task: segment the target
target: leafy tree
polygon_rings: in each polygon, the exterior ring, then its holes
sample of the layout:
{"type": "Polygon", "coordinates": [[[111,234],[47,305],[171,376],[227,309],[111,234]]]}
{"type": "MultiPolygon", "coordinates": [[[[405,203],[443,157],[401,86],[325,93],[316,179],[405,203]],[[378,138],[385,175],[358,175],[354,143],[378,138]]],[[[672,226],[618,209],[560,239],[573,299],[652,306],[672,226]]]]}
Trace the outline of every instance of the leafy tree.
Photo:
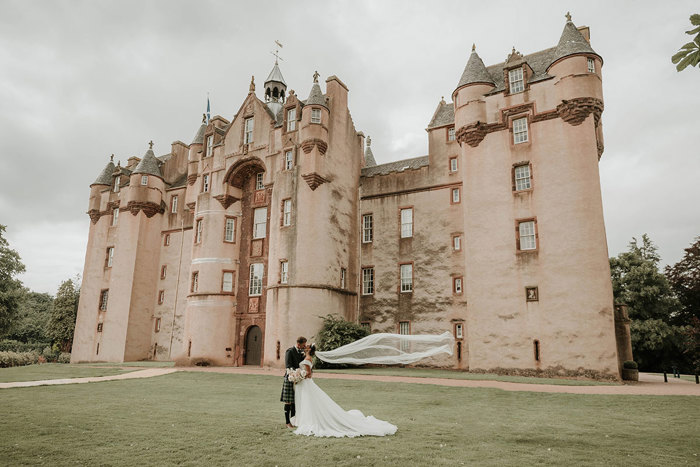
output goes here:
{"type": "MultiPolygon", "coordinates": [[[[329,351],[350,343],[367,336],[369,332],[366,328],[357,323],[344,320],[343,318],[330,314],[323,318],[323,325],[317,336],[318,341],[317,344],[318,349],[322,351],[329,351]]],[[[340,367],[344,365],[331,365],[318,360],[314,363],[321,367],[340,367]]]]}
{"type": "Polygon", "coordinates": [[[18,307],[18,312],[12,324],[7,337],[24,343],[47,342],[51,340],[46,334],[53,304],[53,297],[46,293],[41,293],[30,291],[25,289],[22,299],[18,307]]]}
{"type": "Polygon", "coordinates": [[[9,247],[9,243],[4,237],[4,233],[6,229],[6,225],[0,225],[0,336],[7,334],[17,310],[24,291],[21,281],[15,278],[16,275],[25,271],[25,267],[18,253],[9,247]]]}
{"type": "Polygon", "coordinates": [[[610,259],[610,264],[615,301],[627,304],[631,323],[633,353],[642,370],[658,370],[671,363],[680,364],[687,358],[683,355],[683,328],[674,324],[674,317],[680,306],[667,279],[659,270],[660,259],[656,247],[645,233],[640,244],[635,237],[629,245],[628,251],[610,259]]]}
{"type": "Polygon", "coordinates": [[[52,340],[63,352],[70,352],[72,343],[80,292],[79,287],[78,279],[74,280],[68,279],[59,286],[53,305],[53,309],[51,313],[47,334],[52,340]]]}
{"type": "Polygon", "coordinates": [[[682,46],[678,52],[672,56],[672,63],[676,65],[677,71],[682,71],[688,66],[697,66],[700,62],[700,14],[694,14],[690,16],[690,23],[696,27],[690,31],[686,31],[686,34],[691,35],[695,34],[693,41],[689,42],[682,46]]]}
{"type": "Polygon", "coordinates": [[[678,324],[689,324],[692,317],[700,319],[700,237],[697,237],[692,245],[685,249],[685,253],[682,259],[672,266],[667,266],[665,269],[666,276],[681,305],[677,318],[678,324]]]}

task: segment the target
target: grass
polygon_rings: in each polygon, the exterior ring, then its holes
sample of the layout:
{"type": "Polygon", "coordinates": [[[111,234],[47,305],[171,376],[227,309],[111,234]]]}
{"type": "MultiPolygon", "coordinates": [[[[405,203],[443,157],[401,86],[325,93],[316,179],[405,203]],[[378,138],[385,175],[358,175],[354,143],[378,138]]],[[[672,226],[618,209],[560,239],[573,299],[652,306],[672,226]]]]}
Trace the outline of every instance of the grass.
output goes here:
{"type": "Polygon", "coordinates": [[[0,368],[0,382],[39,381],[37,380],[57,379],[87,377],[108,376],[129,372],[134,370],[124,370],[117,368],[92,368],[79,365],[51,363],[45,363],[18,367],[0,368]]]}
{"type": "Polygon", "coordinates": [[[602,465],[697,465],[700,448],[697,432],[700,406],[695,396],[613,396],[508,392],[495,389],[320,379],[318,384],[345,409],[356,408],[398,425],[397,435],[383,438],[330,439],[298,437],[283,426],[282,405],[279,401],[281,381],[280,377],[180,372],[154,378],[71,385],[7,389],[1,391],[0,459],[4,465],[42,464],[55,465],[299,465],[398,465],[602,465]]]}
{"type": "Polygon", "coordinates": [[[374,368],[359,368],[315,370],[319,372],[394,376],[458,379],[465,380],[486,380],[533,384],[545,384],[579,386],[604,385],[616,385],[619,383],[611,382],[605,382],[580,379],[547,378],[516,376],[501,375],[490,373],[472,373],[460,371],[438,369],[373,367],[374,368]]]}
{"type": "Polygon", "coordinates": [[[135,362],[130,362],[114,363],[110,362],[98,363],[80,363],[79,365],[83,366],[100,367],[156,367],[161,368],[172,367],[176,366],[174,361],[137,361],[135,362]]]}

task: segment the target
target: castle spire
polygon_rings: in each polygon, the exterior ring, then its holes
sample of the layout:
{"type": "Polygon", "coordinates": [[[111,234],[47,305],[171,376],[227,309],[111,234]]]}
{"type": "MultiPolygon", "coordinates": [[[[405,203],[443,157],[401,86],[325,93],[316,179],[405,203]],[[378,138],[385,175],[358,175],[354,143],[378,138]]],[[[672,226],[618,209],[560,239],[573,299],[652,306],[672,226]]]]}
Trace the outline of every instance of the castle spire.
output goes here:
{"type": "Polygon", "coordinates": [[[95,181],[90,185],[104,185],[111,186],[112,182],[112,176],[115,170],[115,166],[113,162],[114,154],[112,154],[108,163],[100,174],[95,181]]]}
{"type": "Polygon", "coordinates": [[[562,33],[558,44],[553,54],[550,63],[547,68],[551,67],[553,63],[567,56],[578,54],[593,54],[599,56],[592,48],[588,42],[574,24],[571,19],[571,15],[567,12],[566,16],[567,20],[562,33]]]}
{"type": "Polygon", "coordinates": [[[312,87],[309,96],[306,101],[304,105],[320,105],[328,108],[324,97],[318,82],[319,73],[316,70],[312,78],[314,79],[312,87]]]}
{"type": "Polygon", "coordinates": [[[132,173],[137,174],[144,174],[153,175],[162,178],[162,175],[159,167],[160,163],[156,157],[153,151],[153,142],[152,139],[149,143],[149,148],[146,152],[144,156],[138,164],[132,173]]]}
{"type": "Polygon", "coordinates": [[[272,69],[264,83],[265,91],[265,102],[279,102],[284,103],[287,86],[278,64],[278,58],[282,59],[276,55],[275,63],[272,69]]]}
{"type": "Polygon", "coordinates": [[[482,60],[476,52],[475,44],[473,44],[471,54],[456,89],[469,84],[481,83],[495,85],[493,78],[491,76],[487,70],[482,60]]]}
{"type": "Polygon", "coordinates": [[[371,137],[368,135],[366,139],[365,161],[365,165],[366,167],[377,166],[376,161],[373,155],[373,153],[370,147],[371,145],[371,137]]]}

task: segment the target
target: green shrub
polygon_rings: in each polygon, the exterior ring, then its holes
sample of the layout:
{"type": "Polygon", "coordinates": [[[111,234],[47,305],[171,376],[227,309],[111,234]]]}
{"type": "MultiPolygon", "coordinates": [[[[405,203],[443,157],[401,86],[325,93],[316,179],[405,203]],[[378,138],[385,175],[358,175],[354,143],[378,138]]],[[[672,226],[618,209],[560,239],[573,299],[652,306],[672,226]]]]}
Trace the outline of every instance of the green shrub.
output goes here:
{"type": "Polygon", "coordinates": [[[42,350],[41,355],[48,362],[55,362],[57,358],[57,355],[50,346],[47,346],[42,350]]]}
{"type": "Polygon", "coordinates": [[[71,355],[71,353],[63,352],[58,356],[57,362],[60,363],[70,363],[71,355]]]}
{"type": "Polygon", "coordinates": [[[28,352],[35,351],[40,352],[47,346],[51,344],[44,342],[31,343],[27,343],[9,339],[0,340],[0,352],[6,351],[17,352],[28,352]]]}
{"type": "Polygon", "coordinates": [[[636,362],[632,361],[627,361],[623,362],[623,368],[626,369],[631,369],[635,370],[638,369],[638,365],[636,362]]]}
{"type": "MultiPolygon", "coordinates": [[[[350,343],[367,336],[369,332],[366,328],[357,323],[347,321],[340,317],[330,314],[323,318],[323,325],[317,336],[317,340],[316,344],[319,351],[329,351],[350,343]]],[[[315,364],[320,368],[343,368],[348,366],[346,365],[330,364],[323,362],[315,358],[315,364]]]]}
{"type": "Polygon", "coordinates": [[[22,352],[4,351],[0,351],[0,367],[4,368],[8,367],[30,365],[36,363],[39,357],[39,352],[22,352]]]}

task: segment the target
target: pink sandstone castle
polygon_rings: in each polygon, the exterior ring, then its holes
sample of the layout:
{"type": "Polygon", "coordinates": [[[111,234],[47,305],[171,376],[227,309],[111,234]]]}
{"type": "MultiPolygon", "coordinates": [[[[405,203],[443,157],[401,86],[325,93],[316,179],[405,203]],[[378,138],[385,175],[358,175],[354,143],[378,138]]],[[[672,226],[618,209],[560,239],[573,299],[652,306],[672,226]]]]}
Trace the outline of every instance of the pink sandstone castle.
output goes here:
{"type": "Polygon", "coordinates": [[[190,145],[176,140],[168,154],[157,157],[151,146],[142,158],[130,157],[125,166],[110,161],[89,190],[90,231],[71,361],[177,360],[185,364],[282,366],[284,350],[300,335],[312,336],[320,328],[322,316],[333,313],[366,326],[373,332],[412,334],[454,332],[455,355],[434,364],[453,368],[617,378],[627,342],[618,347],[597,161],[603,152],[601,57],[590,47],[588,27],[576,28],[569,17],[557,46],[525,56],[513,49],[505,62],[486,67],[474,48],[449,103],[441,100],[428,126],[429,155],[377,166],[370,148],[370,139],[355,129],[348,107],[348,87],[335,75],[325,79],[325,94],[316,75],[306,100],[289,90],[276,62],[264,85],[264,99],[257,98],[254,84],[231,121],[219,116],[203,121],[190,145]]]}

